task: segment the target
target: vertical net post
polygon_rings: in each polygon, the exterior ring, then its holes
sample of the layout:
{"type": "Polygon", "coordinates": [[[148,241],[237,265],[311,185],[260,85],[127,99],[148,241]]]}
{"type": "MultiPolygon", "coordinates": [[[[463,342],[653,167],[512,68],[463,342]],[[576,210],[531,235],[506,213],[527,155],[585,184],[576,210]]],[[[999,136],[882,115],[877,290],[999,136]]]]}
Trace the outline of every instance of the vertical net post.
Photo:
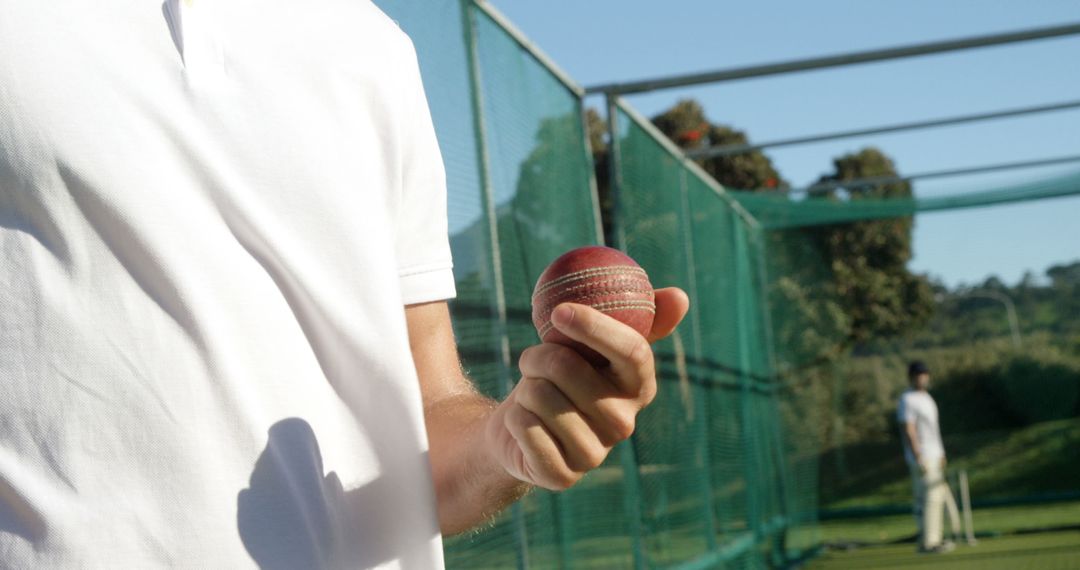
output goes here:
{"type": "MultiPolygon", "coordinates": [[[[619,450],[624,480],[624,509],[628,520],[635,569],[644,570],[647,566],[644,544],[643,517],[641,510],[642,501],[640,475],[634,444],[635,435],[622,443],[619,450]]],[[[622,221],[624,215],[621,194],[622,187],[621,150],[619,141],[618,114],[618,96],[608,94],[605,98],[608,122],[609,144],[609,189],[613,202],[613,226],[616,243],[612,245],[625,251],[626,247],[625,232],[622,221]]]]}
{"type": "MultiPolygon", "coordinates": [[[[743,422],[742,429],[745,461],[744,465],[747,484],[747,524],[756,542],[761,540],[763,531],[761,503],[761,482],[758,476],[760,460],[757,441],[758,431],[753,424],[753,420],[756,416],[754,406],[754,396],[752,388],[752,378],[748,375],[751,368],[750,342],[748,337],[749,323],[745,299],[737,287],[734,301],[738,324],[737,339],[739,364],[740,404],[743,422]]],[[[736,282],[744,277],[742,273],[745,267],[743,260],[746,254],[746,247],[739,221],[733,212],[732,235],[736,257],[735,270],[736,282]]]]}
{"type": "MultiPolygon", "coordinates": [[[[497,221],[491,178],[490,160],[487,145],[483,98],[483,86],[480,74],[479,53],[473,0],[460,0],[464,38],[468,53],[467,57],[471,99],[475,124],[478,165],[482,189],[482,198],[491,246],[491,259],[496,305],[496,338],[499,344],[499,394],[503,399],[509,394],[513,386],[509,339],[506,295],[503,281],[497,221]]],[[[511,506],[515,537],[518,569],[523,570],[529,568],[527,530],[523,508],[520,501],[511,506]]]]}
{"type": "Polygon", "coordinates": [[[768,300],[769,287],[765,233],[760,227],[755,225],[749,228],[753,246],[751,259],[757,270],[755,276],[757,280],[752,289],[762,325],[761,338],[765,352],[765,367],[769,381],[772,416],[772,428],[775,434],[773,449],[778,473],[777,489],[780,496],[778,502],[781,525],[776,531],[777,535],[773,543],[774,561],[779,566],[787,565],[789,557],[787,538],[788,530],[795,525],[792,496],[795,491],[790,469],[784,428],[781,418],[780,402],[783,387],[777,375],[777,363],[771,309],[768,300]]]}
{"type": "MultiPolygon", "coordinates": [[[[694,398],[693,404],[698,415],[693,425],[697,445],[694,452],[701,464],[701,474],[700,478],[702,499],[700,506],[703,521],[702,530],[707,551],[712,552],[717,549],[717,527],[713,509],[711,457],[708,451],[708,428],[709,406],[708,388],[702,388],[694,398]]],[[[688,294],[691,299],[701,299],[698,286],[696,255],[709,255],[695,247],[694,232],[694,219],[690,202],[689,172],[683,169],[680,173],[680,206],[682,210],[683,227],[682,236],[686,257],[688,294]]],[[[699,314],[689,320],[692,327],[693,355],[699,370],[703,367],[704,346],[702,341],[701,320],[699,314]]],[[[695,302],[689,309],[697,313],[702,310],[695,302]]]]}

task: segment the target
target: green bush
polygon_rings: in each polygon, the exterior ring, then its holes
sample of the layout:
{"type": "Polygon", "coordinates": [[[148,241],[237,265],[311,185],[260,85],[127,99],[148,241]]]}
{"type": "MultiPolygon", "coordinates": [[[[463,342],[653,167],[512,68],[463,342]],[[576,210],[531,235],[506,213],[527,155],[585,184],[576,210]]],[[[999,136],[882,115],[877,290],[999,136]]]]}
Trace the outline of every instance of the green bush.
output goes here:
{"type": "Polygon", "coordinates": [[[931,390],[939,409],[942,434],[971,433],[990,430],[1010,429],[1022,427],[1026,422],[1012,414],[1002,399],[991,387],[998,384],[997,364],[972,366],[953,370],[931,390]]]}
{"type": "Polygon", "coordinates": [[[818,405],[829,406],[831,415],[840,419],[823,426],[822,440],[828,445],[861,443],[896,439],[899,430],[894,417],[899,394],[907,388],[906,365],[910,359],[925,360],[932,371],[931,391],[940,411],[942,433],[946,435],[1019,428],[1038,422],[1071,417],[1080,413],[1080,358],[1054,344],[1052,338],[1032,335],[1021,353],[1012,349],[1008,338],[977,342],[966,346],[920,350],[899,354],[848,357],[834,364],[834,371],[814,380],[807,391],[818,392],[818,405]]]}
{"type": "Polygon", "coordinates": [[[1053,350],[1043,349],[1014,355],[996,368],[991,378],[990,387],[998,400],[1000,406],[1025,425],[1038,422],[1069,418],[1077,413],[1077,405],[1080,400],[1080,366],[1053,350]]]}

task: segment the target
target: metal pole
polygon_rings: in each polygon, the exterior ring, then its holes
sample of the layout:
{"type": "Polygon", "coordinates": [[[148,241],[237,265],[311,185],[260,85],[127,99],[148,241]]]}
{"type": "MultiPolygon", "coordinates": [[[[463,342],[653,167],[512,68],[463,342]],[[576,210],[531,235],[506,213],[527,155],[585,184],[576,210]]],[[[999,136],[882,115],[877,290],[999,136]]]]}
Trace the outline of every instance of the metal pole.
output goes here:
{"type": "MultiPolygon", "coordinates": [[[[628,521],[635,570],[644,570],[649,566],[644,543],[644,514],[642,510],[642,497],[639,465],[635,447],[636,435],[632,435],[631,438],[619,444],[621,465],[623,469],[625,492],[623,505],[628,521]]],[[[621,155],[618,127],[618,97],[610,94],[606,99],[609,138],[609,188],[613,201],[612,223],[615,243],[610,245],[625,251],[627,246],[623,223],[621,192],[622,182],[620,163],[621,155]]]]}
{"type": "Polygon", "coordinates": [[[743,154],[763,149],[815,143],[862,136],[932,128],[1033,114],[1080,108],[1080,99],[1060,103],[983,113],[920,121],[854,130],[834,132],[765,142],[756,144],[737,144],[719,145],[697,150],[688,151],[687,156],[696,159],[743,154]]]}
{"type": "MultiPolygon", "coordinates": [[[[468,68],[478,163],[482,200],[488,225],[488,235],[491,247],[492,275],[496,306],[496,320],[493,327],[498,343],[499,368],[501,377],[499,382],[500,396],[505,398],[513,388],[511,354],[508,328],[507,305],[503,277],[493,185],[491,179],[484,115],[478,45],[476,39],[476,22],[472,8],[476,5],[470,0],[461,0],[461,15],[465,43],[468,48],[468,68]]],[[[524,510],[519,500],[511,508],[514,525],[518,570],[529,569],[527,527],[524,510]]]]}
{"type": "MultiPolygon", "coordinates": [[[[689,317],[694,354],[694,359],[700,366],[700,360],[705,353],[700,326],[700,307],[697,301],[701,298],[698,293],[695,254],[695,245],[693,237],[692,217],[687,177],[688,173],[685,169],[680,171],[680,185],[679,189],[681,226],[686,264],[687,293],[692,301],[689,317]]],[[[702,464],[702,500],[704,525],[703,531],[705,536],[707,551],[712,552],[717,549],[717,529],[714,510],[714,497],[712,487],[712,468],[708,448],[709,397],[695,397],[694,406],[701,414],[694,422],[700,445],[698,450],[701,454],[702,464]]],[[[707,391],[708,387],[701,390],[707,391]]]]}
{"type": "Polygon", "coordinates": [[[605,234],[603,224],[602,208],[600,203],[599,188],[596,176],[596,166],[593,156],[595,149],[591,148],[588,117],[588,111],[582,98],[578,97],[575,102],[582,127],[582,136],[585,162],[587,171],[585,174],[589,183],[590,200],[593,211],[593,216],[595,243],[601,245],[605,245],[605,234]]]}
{"type": "MultiPolygon", "coordinates": [[[[768,484],[763,478],[757,443],[760,426],[754,421],[759,418],[754,412],[754,401],[759,397],[751,392],[752,378],[748,377],[751,369],[750,348],[747,336],[750,330],[748,323],[754,317],[747,312],[745,300],[740,297],[738,288],[736,293],[732,298],[738,331],[736,337],[740,371],[738,378],[740,390],[740,427],[744,458],[744,477],[746,488],[747,505],[746,510],[747,528],[753,532],[755,543],[760,542],[766,530],[761,501],[762,488],[768,484]]],[[[743,269],[749,269],[745,239],[738,224],[732,220],[732,238],[735,250],[733,277],[737,284],[741,278],[753,278],[743,274],[743,269]]]]}
{"type": "Polygon", "coordinates": [[[576,96],[580,98],[584,95],[584,90],[564,71],[534,43],[530,40],[519,30],[500,12],[485,0],[471,0],[474,6],[494,22],[513,40],[550,72],[569,90],[576,96]]]}
{"type": "Polygon", "coordinates": [[[975,291],[966,293],[966,296],[975,297],[987,298],[1003,302],[1006,308],[1008,324],[1010,328],[1013,346],[1017,349],[1021,349],[1021,339],[1020,335],[1017,315],[1014,304],[1010,297],[1004,294],[992,291],[975,291]]]}
{"type": "Polygon", "coordinates": [[[873,50],[723,70],[673,76],[622,83],[604,84],[586,88],[585,93],[631,94],[663,89],[781,74],[941,53],[953,51],[1080,34],[1080,22],[1065,25],[958,39],[873,50]]]}
{"type": "Polygon", "coordinates": [[[976,174],[1007,170],[1048,166],[1080,162],[1080,155],[1030,161],[1004,163],[960,169],[933,171],[903,176],[879,176],[843,181],[830,181],[813,184],[807,187],[774,191],[792,194],[806,193],[839,188],[847,188],[912,181],[917,180],[948,177],[972,174],[976,174]]]}

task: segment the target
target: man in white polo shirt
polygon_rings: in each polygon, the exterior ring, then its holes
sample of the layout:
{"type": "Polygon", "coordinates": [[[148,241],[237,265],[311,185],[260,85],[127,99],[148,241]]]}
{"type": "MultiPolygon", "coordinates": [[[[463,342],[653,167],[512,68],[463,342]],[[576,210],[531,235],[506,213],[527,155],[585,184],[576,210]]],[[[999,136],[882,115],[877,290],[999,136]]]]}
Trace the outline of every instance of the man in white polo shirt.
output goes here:
{"type": "Polygon", "coordinates": [[[908,376],[910,387],[901,395],[897,412],[904,449],[904,455],[912,476],[914,496],[914,512],[919,530],[919,547],[920,552],[935,553],[949,551],[953,545],[942,540],[942,526],[943,510],[949,491],[944,478],[946,459],[938,422],[938,409],[932,397],[927,391],[930,380],[929,368],[921,361],[915,361],[909,364],[908,376]]]}
{"type": "MultiPolygon", "coordinates": [[[[538,345],[521,357],[522,381],[504,403],[480,397],[461,372],[445,300],[455,295],[448,242],[443,168],[411,44],[395,24],[367,1],[186,0],[105,2],[0,0],[0,567],[11,568],[430,568],[442,566],[441,535],[476,526],[534,485],[560,490],[572,484],[632,431],[635,414],[656,395],[651,350],[633,330],[584,306],[564,306],[554,316],[556,327],[608,356],[612,367],[597,371],[564,346],[538,345]]],[[[686,312],[686,296],[677,290],[660,290],[652,340],[670,332],[686,312]]]]}

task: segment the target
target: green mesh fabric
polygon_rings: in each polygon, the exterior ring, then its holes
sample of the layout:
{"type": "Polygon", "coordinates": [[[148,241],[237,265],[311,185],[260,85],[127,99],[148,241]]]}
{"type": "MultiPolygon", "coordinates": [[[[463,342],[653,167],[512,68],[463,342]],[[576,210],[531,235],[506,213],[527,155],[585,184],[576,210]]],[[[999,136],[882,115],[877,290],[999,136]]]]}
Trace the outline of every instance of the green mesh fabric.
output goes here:
{"type": "MultiPolygon", "coordinates": [[[[499,275],[505,298],[505,339],[510,355],[510,383],[519,377],[514,365],[524,349],[539,342],[531,320],[531,296],[535,282],[548,263],[570,248],[597,243],[598,236],[591,180],[592,164],[586,147],[580,99],[487,14],[476,9],[471,12],[476,48],[476,77],[483,127],[492,214],[497,237],[499,275]]],[[[448,562],[451,566],[474,568],[490,564],[489,549],[494,547],[517,556],[516,549],[525,546],[529,566],[556,566],[573,556],[572,540],[586,537],[577,527],[587,528],[590,513],[588,485],[560,495],[535,491],[497,521],[496,526],[478,535],[448,542],[448,562]]]]}
{"type": "Polygon", "coordinates": [[[620,103],[617,120],[618,233],[624,248],[646,269],[657,286],[677,285],[690,293],[692,309],[676,335],[656,345],[661,395],[642,415],[633,442],[636,473],[641,482],[641,515],[645,532],[644,565],[651,567],[704,567],[724,563],[732,567],[754,567],[797,557],[818,544],[813,522],[816,509],[816,442],[786,435],[799,424],[800,403],[776,373],[769,291],[774,287],[765,264],[768,233],[722,189],[688,161],[644,120],[620,103]]]}
{"type": "Polygon", "coordinates": [[[916,213],[989,206],[1067,196],[1080,194],[1080,170],[1038,180],[955,194],[918,198],[854,198],[846,200],[834,198],[793,198],[781,193],[736,191],[731,194],[767,228],[776,229],[908,216],[916,213]]]}
{"type": "MultiPolygon", "coordinates": [[[[641,417],[634,437],[614,450],[606,463],[564,493],[534,492],[479,531],[444,540],[449,568],[761,568],[815,547],[816,457],[808,441],[791,435],[800,404],[773,374],[784,357],[772,354],[768,296],[772,266],[765,268],[768,237],[745,210],[670,148],[641,120],[624,109],[618,117],[620,215],[615,232],[624,237],[621,246],[644,265],[656,286],[680,286],[692,296],[693,309],[676,334],[656,345],[659,391],[656,402],[641,417]]],[[[485,394],[503,397],[518,379],[516,361],[522,350],[538,341],[530,320],[530,295],[536,279],[550,261],[572,247],[597,243],[599,232],[592,163],[586,144],[581,97],[483,5],[455,0],[416,2],[377,0],[377,4],[402,26],[416,46],[448,175],[450,228],[458,296],[450,305],[465,369],[485,394]]]]}

